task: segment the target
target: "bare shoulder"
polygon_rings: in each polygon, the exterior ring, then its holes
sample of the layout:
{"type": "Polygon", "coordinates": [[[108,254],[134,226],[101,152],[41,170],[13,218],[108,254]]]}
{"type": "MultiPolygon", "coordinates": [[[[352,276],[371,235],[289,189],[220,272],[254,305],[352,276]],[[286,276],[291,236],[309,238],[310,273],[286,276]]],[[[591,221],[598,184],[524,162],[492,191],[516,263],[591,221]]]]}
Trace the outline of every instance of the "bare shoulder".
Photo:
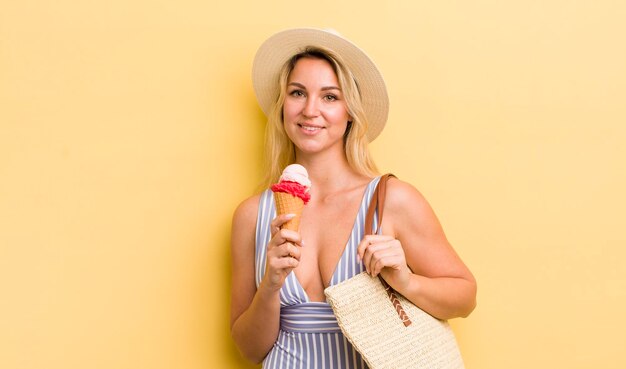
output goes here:
{"type": "Polygon", "coordinates": [[[396,178],[391,178],[387,185],[385,208],[385,216],[391,223],[391,227],[396,234],[404,228],[409,227],[414,231],[423,232],[440,232],[440,224],[433,210],[428,202],[421,192],[411,184],[396,178]]]}
{"type": "Polygon", "coordinates": [[[261,195],[257,194],[246,199],[238,205],[234,212],[232,222],[232,227],[233,239],[239,234],[240,235],[245,234],[250,232],[254,232],[256,225],[257,214],[260,201],[261,195]]]}
{"type": "Polygon", "coordinates": [[[386,209],[387,207],[392,211],[397,212],[430,210],[430,206],[420,191],[412,185],[395,177],[389,179],[387,186],[386,199],[386,209]]]}
{"type": "Polygon", "coordinates": [[[259,204],[261,196],[261,194],[257,194],[250,197],[242,201],[237,207],[234,212],[233,221],[238,220],[244,220],[252,218],[255,219],[259,204]]]}

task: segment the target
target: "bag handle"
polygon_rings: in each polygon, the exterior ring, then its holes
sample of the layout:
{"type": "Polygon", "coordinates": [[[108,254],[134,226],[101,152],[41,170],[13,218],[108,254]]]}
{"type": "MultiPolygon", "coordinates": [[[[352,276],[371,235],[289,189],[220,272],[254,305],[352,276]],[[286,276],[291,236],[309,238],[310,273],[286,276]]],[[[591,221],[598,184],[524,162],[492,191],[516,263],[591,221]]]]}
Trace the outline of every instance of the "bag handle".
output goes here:
{"type": "Polygon", "coordinates": [[[396,176],[390,173],[382,175],[378,183],[369,206],[368,209],[365,221],[365,232],[367,235],[374,234],[378,234],[381,228],[383,216],[383,212],[385,200],[386,190],[387,181],[392,177],[396,178],[396,176]],[[375,232],[372,231],[374,214],[378,206],[377,223],[377,228],[375,232]]]}
{"type": "MultiPolygon", "coordinates": [[[[367,235],[376,234],[380,232],[382,224],[384,206],[386,194],[387,181],[392,177],[397,178],[394,174],[389,173],[382,176],[381,177],[378,183],[367,211],[365,222],[365,232],[367,235]],[[377,220],[377,228],[375,232],[372,231],[373,225],[373,219],[378,207],[377,220]]],[[[395,290],[390,286],[387,283],[379,273],[378,277],[381,282],[401,320],[405,327],[413,324],[403,308],[395,290]]]]}

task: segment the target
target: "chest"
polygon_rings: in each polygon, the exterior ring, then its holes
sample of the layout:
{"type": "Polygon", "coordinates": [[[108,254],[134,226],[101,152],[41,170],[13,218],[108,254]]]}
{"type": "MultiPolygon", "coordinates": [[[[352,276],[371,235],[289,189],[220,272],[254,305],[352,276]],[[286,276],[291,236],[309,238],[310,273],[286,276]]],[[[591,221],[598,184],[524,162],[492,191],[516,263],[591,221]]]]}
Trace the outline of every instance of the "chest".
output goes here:
{"type": "Polygon", "coordinates": [[[307,205],[303,212],[300,230],[304,244],[301,250],[300,264],[294,271],[300,283],[307,293],[310,299],[314,301],[324,301],[323,289],[329,285],[338,263],[352,234],[359,210],[362,205],[363,191],[355,192],[307,205]]]}
{"type": "Polygon", "coordinates": [[[301,229],[301,234],[307,245],[316,250],[323,257],[327,251],[339,248],[343,249],[352,231],[355,221],[356,216],[360,206],[360,199],[346,199],[337,203],[327,204],[306,208],[303,213],[301,229]]]}

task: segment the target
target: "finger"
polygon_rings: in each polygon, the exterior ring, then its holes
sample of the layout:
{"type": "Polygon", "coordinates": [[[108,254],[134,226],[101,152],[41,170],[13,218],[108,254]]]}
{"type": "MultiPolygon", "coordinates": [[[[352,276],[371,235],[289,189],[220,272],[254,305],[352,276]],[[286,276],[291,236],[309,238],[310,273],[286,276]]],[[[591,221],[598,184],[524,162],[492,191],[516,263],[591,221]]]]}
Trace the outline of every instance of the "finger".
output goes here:
{"type": "Polygon", "coordinates": [[[381,242],[377,243],[368,245],[364,252],[363,257],[363,262],[366,267],[367,272],[371,274],[372,272],[372,267],[377,260],[376,256],[386,252],[391,248],[390,242],[381,242]]]}
{"type": "Polygon", "coordinates": [[[289,271],[294,268],[295,268],[299,265],[299,261],[295,258],[291,257],[284,257],[279,259],[279,265],[281,265],[283,269],[287,269],[289,271]]]}
{"type": "Polygon", "coordinates": [[[397,239],[386,243],[387,248],[381,248],[373,253],[374,262],[371,262],[371,268],[376,274],[381,272],[385,267],[399,270],[406,266],[406,258],[401,243],[397,239]]]}
{"type": "Polygon", "coordinates": [[[383,269],[387,267],[397,269],[397,264],[398,258],[392,253],[387,253],[382,255],[377,255],[371,266],[372,276],[377,276],[383,269]]]}
{"type": "Polygon", "coordinates": [[[289,247],[290,243],[286,242],[275,247],[268,251],[268,257],[277,258],[289,257],[289,247]]]}
{"type": "Polygon", "coordinates": [[[366,235],[361,241],[357,249],[357,257],[359,261],[363,259],[365,253],[369,246],[382,242],[387,242],[395,239],[391,236],[387,235],[366,235]]]}
{"type": "Polygon", "coordinates": [[[291,243],[286,243],[282,245],[281,246],[281,257],[291,257],[296,259],[297,260],[301,259],[300,258],[301,253],[299,247],[291,243]]]}
{"type": "Polygon", "coordinates": [[[279,215],[271,221],[270,225],[271,229],[271,234],[273,235],[278,232],[281,228],[282,225],[292,219],[297,215],[293,214],[282,214],[280,215],[279,215]]]}
{"type": "Polygon", "coordinates": [[[273,237],[268,245],[268,249],[279,246],[287,242],[290,242],[301,247],[302,243],[301,237],[299,233],[295,231],[287,229],[281,229],[273,235],[273,237]]]}
{"type": "Polygon", "coordinates": [[[276,258],[271,258],[268,262],[268,266],[270,270],[279,271],[283,271],[289,273],[291,269],[296,268],[299,264],[299,260],[292,257],[278,257],[276,258]]]}
{"type": "Polygon", "coordinates": [[[292,269],[297,268],[297,267],[299,264],[299,260],[296,259],[292,257],[290,258],[286,261],[288,264],[288,268],[292,269]]]}
{"type": "Polygon", "coordinates": [[[291,243],[285,243],[267,250],[267,258],[268,260],[288,258],[292,258],[299,262],[301,257],[300,247],[291,243]]]}
{"type": "Polygon", "coordinates": [[[286,256],[294,258],[299,261],[301,256],[301,250],[299,246],[289,243],[288,246],[288,255],[286,256]]]}

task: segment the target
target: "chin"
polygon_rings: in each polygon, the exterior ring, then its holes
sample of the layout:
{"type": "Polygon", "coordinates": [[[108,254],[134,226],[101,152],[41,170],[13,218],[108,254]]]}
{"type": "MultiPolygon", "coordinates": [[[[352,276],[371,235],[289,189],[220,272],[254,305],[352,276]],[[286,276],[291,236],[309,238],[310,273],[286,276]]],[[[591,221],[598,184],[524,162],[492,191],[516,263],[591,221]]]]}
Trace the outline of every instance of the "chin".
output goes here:
{"type": "Polygon", "coordinates": [[[323,147],[319,147],[319,145],[296,145],[296,150],[303,153],[308,154],[314,154],[323,151],[323,147]]]}
{"type": "Polygon", "coordinates": [[[343,137],[337,139],[329,140],[329,137],[322,137],[318,136],[314,137],[298,137],[296,134],[295,137],[289,137],[296,148],[297,151],[307,154],[313,154],[324,151],[333,150],[333,148],[340,147],[340,150],[343,151],[343,137]]]}
{"type": "Polygon", "coordinates": [[[295,144],[297,151],[306,154],[315,154],[323,152],[337,151],[339,153],[344,153],[343,141],[339,144],[327,145],[320,143],[314,143],[308,142],[310,143],[305,143],[295,144]]]}

